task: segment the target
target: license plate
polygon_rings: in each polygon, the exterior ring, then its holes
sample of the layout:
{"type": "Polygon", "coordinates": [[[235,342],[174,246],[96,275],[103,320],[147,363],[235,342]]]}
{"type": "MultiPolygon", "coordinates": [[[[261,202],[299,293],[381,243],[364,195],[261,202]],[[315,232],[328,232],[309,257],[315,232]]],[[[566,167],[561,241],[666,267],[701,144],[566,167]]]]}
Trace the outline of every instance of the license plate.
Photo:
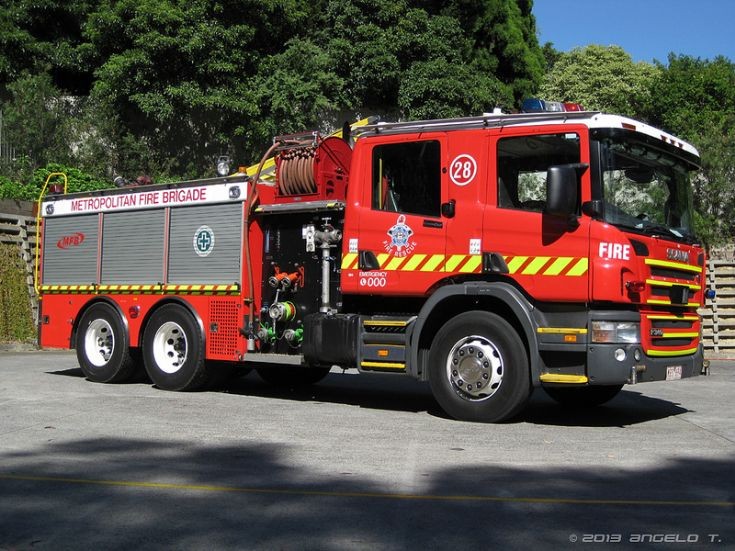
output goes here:
{"type": "Polygon", "coordinates": [[[682,366],[678,365],[678,366],[667,366],[666,379],[668,381],[682,379],[682,366]]]}

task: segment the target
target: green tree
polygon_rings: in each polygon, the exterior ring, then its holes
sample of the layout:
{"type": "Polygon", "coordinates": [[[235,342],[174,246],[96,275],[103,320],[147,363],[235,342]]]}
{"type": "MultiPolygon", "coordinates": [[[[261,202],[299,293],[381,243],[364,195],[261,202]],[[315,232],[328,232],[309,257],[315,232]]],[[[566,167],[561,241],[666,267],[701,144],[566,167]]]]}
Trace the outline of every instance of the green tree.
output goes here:
{"type": "Polygon", "coordinates": [[[735,234],[735,192],[731,184],[735,179],[735,65],[724,57],[718,57],[713,60],[704,60],[687,56],[678,56],[671,54],[667,66],[659,65],[661,77],[656,82],[653,97],[653,123],[697,145],[701,153],[702,163],[702,174],[695,180],[694,195],[695,206],[699,212],[698,231],[711,245],[735,234]]]}
{"type": "Polygon", "coordinates": [[[553,67],[545,76],[539,90],[540,95],[545,99],[581,103],[585,109],[602,111],[630,116],[641,119],[647,119],[651,110],[652,96],[652,85],[659,77],[661,69],[645,62],[634,63],[629,55],[620,46],[608,46],[591,45],[583,48],[576,48],[560,55],[553,67]]]}
{"type": "MultiPolygon", "coordinates": [[[[13,90],[21,75],[48,76],[60,100],[39,102],[46,114],[65,106],[46,139],[62,134],[64,144],[43,144],[45,155],[33,154],[37,166],[48,160],[72,162],[108,180],[115,173],[131,176],[144,171],[157,177],[205,176],[217,156],[226,153],[244,163],[255,161],[274,134],[324,126],[339,113],[385,113],[406,118],[452,116],[483,112],[501,104],[510,108],[537,86],[545,63],[536,38],[531,0],[317,0],[308,3],[295,0],[46,0],[7,0],[0,8],[0,92],[13,90]]],[[[49,126],[40,117],[27,119],[29,135],[49,126]]]]}
{"type": "Polygon", "coordinates": [[[536,89],[544,73],[545,60],[538,43],[535,19],[532,14],[533,0],[456,0],[452,1],[436,0],[427,2],[413,2],[418,6],[427,6],[428,13],[439,13],[456,19],[469,42],[462,50],[463,59],[468,59],[473,69],[485,76],[492,76],[508,88],[511,95],[511,102],[507,103],[507,107],[517,106],[525,98],[530,96],[536,89]]]}
{"type": "Polygon", "coordinates": [[[88,13],[96,8],[99,0],[6,0],[0,6],[0,96],[5,86],[17,79],[25,72],[32,74],[47,73],[52,77],[54,85],[65,92],[75,95],[85,95],[89,93],[94,70],[93,51],[82,35],[82,29],[88,13]]]}
{"type": "Polygon", "coordinates": [[[53,84],[51,78],[48,74],[31,75],[25,74],[7,86],[9,99],[4,105],[3,114],[5,138],[6,143],[12,144],[18,154],[23,157],[22,165],[33,169],[46,163],[49,159],[66,160],[68,156],[68,149],[63,133],[64,124],[73,108],[71,102],[67,101],[53,84]]]}

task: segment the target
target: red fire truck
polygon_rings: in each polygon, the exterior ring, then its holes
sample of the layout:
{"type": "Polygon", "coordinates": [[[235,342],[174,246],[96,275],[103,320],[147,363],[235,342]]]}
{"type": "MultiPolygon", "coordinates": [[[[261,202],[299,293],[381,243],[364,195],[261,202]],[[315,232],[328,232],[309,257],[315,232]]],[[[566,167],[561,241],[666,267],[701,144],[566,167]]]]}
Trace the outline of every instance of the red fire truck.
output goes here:
{"type": "Polygon", "coordinates": [[[253,368],[268,382],[287,385],[318,383],[333,367],[400,374],[429,382],[433,395],[447,414],[460,419],[497,423],[519,413],[534,388],[541,386],[558,402],[594,406],[613,398],[625,384],[680,379],[701,374],[705,366],[697,308],[705,302],[705,253],[693,232],[690,177],[700,164],[694,146],[645,124],[619,116],[580,111],[485,115],[458,119],[369,124],[326,139],[316,133],[278,137],[256,170],[215,179],[118,189],[92,193],[47,195],[40,204],[41,236],[38,281],[41,296],[40,345],[75,349],[85,377],[98,382],[124,382],[141,362],[154,385],[167,390],[198,390],[229,367],[253,368]],[[274,159],[274,172],[266,177],[266,158],[274,159]]]}

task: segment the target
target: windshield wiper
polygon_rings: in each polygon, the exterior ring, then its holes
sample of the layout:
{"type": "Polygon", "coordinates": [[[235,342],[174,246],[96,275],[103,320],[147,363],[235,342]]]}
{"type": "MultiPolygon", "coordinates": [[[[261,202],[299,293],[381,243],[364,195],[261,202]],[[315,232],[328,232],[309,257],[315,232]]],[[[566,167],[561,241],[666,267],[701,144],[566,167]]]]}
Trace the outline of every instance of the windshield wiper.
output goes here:
{"type": "Polygon", "coordinates": [[[668,236],[672,235],[680,239],[684,238],[683,234],[679,233],[679,232],[661,224],[650,223],[645,225],[641,228],[644,233],[654,236],[659,235],[664,235],[668,236]]]}

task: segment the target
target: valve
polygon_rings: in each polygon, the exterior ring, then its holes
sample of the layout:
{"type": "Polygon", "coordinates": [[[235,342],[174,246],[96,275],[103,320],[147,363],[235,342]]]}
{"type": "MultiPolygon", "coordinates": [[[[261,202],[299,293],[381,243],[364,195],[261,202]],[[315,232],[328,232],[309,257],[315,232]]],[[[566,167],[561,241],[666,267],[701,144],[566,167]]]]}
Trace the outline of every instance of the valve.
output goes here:
{"type": "Polygon", "coordinates": [[[293,346],[299,346],[303,340],[303,333],[304,331],[302,327],[295,329],[287,329],[283,335],[286,341],[293,346]]]}
{"type": "Polygon", "coordinates": [[[296,307],[292,302],[288,301],[284,302],[277,302],[270,306],[268,313],[270,317],[274,322],[281,321],[289,321],[295,318],[296,312],[296,307]]]}
{"type": "Polygon", "coordinates": [[[268,284],[272,287],[284,291],[297,288],[300,284],[303,285],[303,266],[298,271],[290,273],[280,271],[278,267],[275,267],[276,273],[268,278],[268,284]]]}
{"type": "Polygon", "coordinates": [[[276,341],[276,336],[275,329],[271,327],[264,325],[260,325],[256,335],[258,339],[263,343],[267,344],[271,344],[276,341]]]}

